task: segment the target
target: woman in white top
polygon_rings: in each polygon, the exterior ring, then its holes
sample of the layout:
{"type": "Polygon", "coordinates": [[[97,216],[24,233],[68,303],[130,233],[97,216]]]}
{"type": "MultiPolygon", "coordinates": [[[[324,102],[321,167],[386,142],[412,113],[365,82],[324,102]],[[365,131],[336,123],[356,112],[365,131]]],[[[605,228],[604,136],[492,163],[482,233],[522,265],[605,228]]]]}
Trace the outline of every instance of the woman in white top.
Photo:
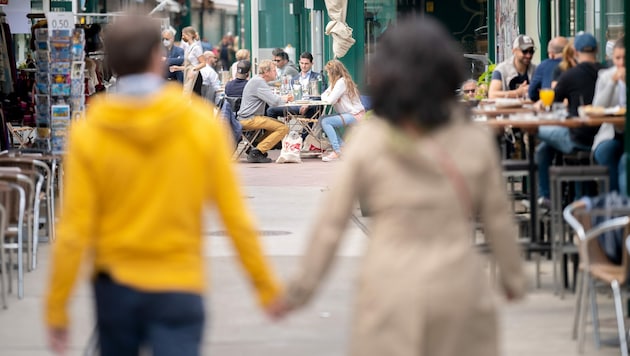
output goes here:
{"type": "Polygon", "coordinates": [[[334,59],[326,64],[325,68],[330,82],[330,86],[322,95],[322,100],[332,103],[337,114],[325,116],[321,118],[321,125],[331,144],[333,151],[329,154],[322,157],[323,162],[334,161],[339,159],[343,142],[341,138],[334,128],[347,126],[361,120],[365,114],[365,110],[360,100],[360,95],[357,87],[343,63],[338,60],[334,59]]]}
{"type": "Polygon", "coordinates": [[[197,79],[200,70],[206,66],[206,60],[203,55],[203,51],[198,34],[194,28],[189,26],[184,28],[182,31],[182,40],[188,44],[185,50],[184,62],[182,66],[170,66],[170,72],[179,71],[184,71],[184,80],[183,84],[184,88],[184,93],[188,94],[192,92],[195,82],[197,79]]]}

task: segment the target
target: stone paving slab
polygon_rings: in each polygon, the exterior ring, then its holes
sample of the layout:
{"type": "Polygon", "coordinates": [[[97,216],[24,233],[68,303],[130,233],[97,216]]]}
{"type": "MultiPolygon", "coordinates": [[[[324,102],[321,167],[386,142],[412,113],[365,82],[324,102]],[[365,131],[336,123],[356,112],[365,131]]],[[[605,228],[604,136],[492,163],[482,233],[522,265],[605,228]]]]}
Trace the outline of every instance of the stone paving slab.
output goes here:
{"type": "MultiPolygon", "coordinates": [[[[349,225],[344,244],[332,272],[312,304],[280,323],[275,324],[267,320],[258,308],[228,240],[218,234],[222,229],[213,213],[208,215],[206,231],[208,238],[204,253],[213,289],[205,295],[209,322],[205,331],[203,355],[236,356],[259,355],[282,356],[343,356],[347,347],[354,283],[361,253],[368,240],[354,224],[349,225]]],[[[290,277],[307,242],[307,234],[313,214],[334,171],[341,162],[327,163],[312,159],[300,164],[271,164],[261,165],[238,163],[238,169],[248,203],[254,213],[262,231],[285,231],[289,234],[262,236],[263,245],[274,267],[282,278],[290,277]]],[[[563,301],[552,293],[549,261],[544,261],[542,267],[542,289],[532,290],[523,302],[507,305],[501,302],[502,349],[505,356],[540,356],[577,355],[576,344],[570,337],[574,300],[570,292],[563,301]]],[[[49,264],[50,244],[41,244],[39,269],[25,275],[25,298],[19,301],[14,294],[9,297],[9,309],[0,311],[0,356],[31,356],[50,355],[46,348],[45,334],[42,322],[42,300],[47,280],[47,268],[49,264]]],[[[71,302],[72,323],[70,355],[81,355],[93,328],[91,291],[85,279],[78,287],[71,302]]],[[[594,350],[589,331],[585,355],[619,355],[618,349],[611,347],[594,350]]],[[[601,316],[609,318],[613,315],[612,300],[603,294],[599,299],[601,316]]],[[[607,327],[603,332],[603,338],[615,337],[615,328],[607,327]]],[[[532,287],[534,284],[534,265],[531,261],[527,265],[532,287]]]]}

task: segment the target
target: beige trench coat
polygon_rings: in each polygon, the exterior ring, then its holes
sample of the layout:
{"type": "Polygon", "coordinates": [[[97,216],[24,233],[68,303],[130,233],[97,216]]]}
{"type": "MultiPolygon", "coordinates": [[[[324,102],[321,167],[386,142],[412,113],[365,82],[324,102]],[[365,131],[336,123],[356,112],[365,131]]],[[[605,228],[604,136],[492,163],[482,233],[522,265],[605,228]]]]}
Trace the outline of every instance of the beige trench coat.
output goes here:
{"type": "Polygon", "coordinates": [[[384,121],[376,118],[361,123],[353,131],[328,194],[316,218],[311,240],[297,274],[288,285],[287,300],[297,307],[309,299],[331,263],[358,196],[371,210],[369,246],[365,254],[360,272],[351,337],[350,354],[354,356],[498,356],[497,319],[494,300],[482,259],[472,246],[469,207],[481,218],[486,238],[490,240],[500,272],[500,285],[517,299],[524,294],[525,280],[504,180],[501,175],[496,144],[489,133],[461,118],[424,138],[413,140],[394,129],[384,121]],[[455,170],[461,185],[452,176],[455,170]]]}

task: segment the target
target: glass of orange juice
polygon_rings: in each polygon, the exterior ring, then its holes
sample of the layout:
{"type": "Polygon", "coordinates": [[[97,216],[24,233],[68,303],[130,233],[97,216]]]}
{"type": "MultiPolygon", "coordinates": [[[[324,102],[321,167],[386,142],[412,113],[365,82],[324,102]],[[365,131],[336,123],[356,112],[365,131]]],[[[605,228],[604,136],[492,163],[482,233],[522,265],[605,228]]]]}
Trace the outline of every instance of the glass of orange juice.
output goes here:
{"type": "Polygon", "coordinates": [[[545,107],[545,111],[550,111],[551,105],[553,104],[554,98],[554,90],[549,88],[542,88],[544,89],[540,89],[539,94],[540,99],[545,107]]]}

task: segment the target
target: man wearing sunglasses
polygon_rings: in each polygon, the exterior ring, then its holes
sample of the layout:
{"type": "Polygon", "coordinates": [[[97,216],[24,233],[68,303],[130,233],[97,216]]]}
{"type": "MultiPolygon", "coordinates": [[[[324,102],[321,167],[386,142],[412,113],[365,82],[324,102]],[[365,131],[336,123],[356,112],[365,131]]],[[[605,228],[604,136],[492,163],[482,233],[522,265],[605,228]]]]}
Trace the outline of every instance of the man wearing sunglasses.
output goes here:
{"type": "Polygon", "coordinates": [[[503,62],[498,64],[493,72],[488,94],[490,99],[499,98],[526,98],[528,91],[530,81],[537,66],[531,62],[535,51],[535,47],[532,38],[526,35],[519,35],[514,41],[512,50],[513,56],[503,62]]]}

